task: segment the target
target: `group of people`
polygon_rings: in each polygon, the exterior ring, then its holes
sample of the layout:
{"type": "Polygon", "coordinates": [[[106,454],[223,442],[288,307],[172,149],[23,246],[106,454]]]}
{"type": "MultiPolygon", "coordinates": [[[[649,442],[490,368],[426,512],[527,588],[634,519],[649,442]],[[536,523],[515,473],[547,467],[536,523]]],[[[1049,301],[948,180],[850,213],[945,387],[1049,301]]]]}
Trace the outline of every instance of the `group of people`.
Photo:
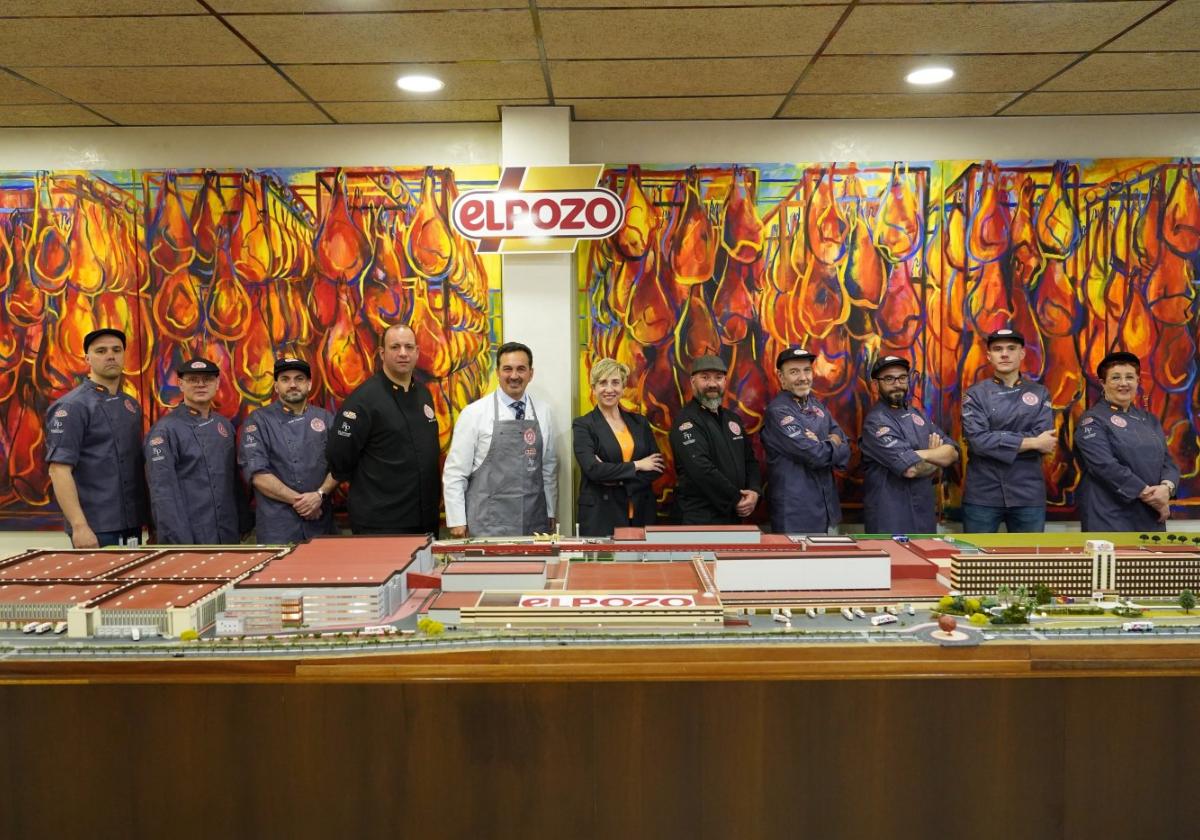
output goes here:
{"type": "MultiPolygon", "coordinates": [[[[157,421],[142,441],[142,408],[121,389],[126,335],[109,327],[84,337],[89,377],[51,406],[47,415],[47,459],[52,484],[75,548],[138,543],[151,513],[156,542],[172,544],[236,544],[254,528],[258,543],[296,543],[335,530],[329,494],[348,481],[349,522],[355,534],[418,534],[438,531],[440,502],[451,537],[514,536],[554,530],[558,494],[554,420],[550,406],[527,392],[534,375],[532,350],[522,343],[506,342],[496,352],[497,389],[460,410],[441,471],[438,414],[430,391],[414,375],[419,357],[415,333],[408,325],[394,325],[381,335],[378,371],[346,398],[336,415],[311,403],[312,369],[302,358],[281,358],[274,363],[274,403],[249,413],[240,430],[213,409],[221,369],[207,358],[188,359],[175,368],[182,402],[157,421]]],[[[962,511],[966,532],[1041,531],[1047,514],[1042,458],[1055,452],[1059,442],[1047,388],[1022,375],[1025,341],[1017,331],[1002,328],[986,337],[992,376],[967,389],[961,405],[963,437],[969,455],[962,511]]],[[[1113,351],[1097,367],[1104,396],[1082,415],[1074,440],[1082,475],[1078,503],[1083,531],[1162,531],[1180,479],[1158,419],[1135,406],[1141,364],[1134,354],[1113,351]]],[[[870,533],[930,533],[936,531],[935,481],[960,455],[958,444],[910,400],[910,361],[889,354],[876,360],[869,372],[878,396],[861,429],[865,530],[870,533]]],[[[842,513],[833,472],[848,467],[849,438],[813,391],[815,355],[803,346],[792,346],[775,359],[781,390],[767,406],[760,434],[766,457],[771,528],[784,533],[836,532],[842,513]]],[[[590,369],[593,410],[572,422],[573,450],[581,472],[577,522],[582,536],[611,536],[618,527],[651,525],[658,515],[654,483],[667,467],[647,418],[620,406],[630,370],[613,359],[600,359],[590,369]]],[[[691,399],[675,416],[668,436],[675,468],[674,516],[680,524],[734,525],[755,511],[765,486],[744,419],[725,405],[728,366],[711,354],[690,362],[691,399]]]]}

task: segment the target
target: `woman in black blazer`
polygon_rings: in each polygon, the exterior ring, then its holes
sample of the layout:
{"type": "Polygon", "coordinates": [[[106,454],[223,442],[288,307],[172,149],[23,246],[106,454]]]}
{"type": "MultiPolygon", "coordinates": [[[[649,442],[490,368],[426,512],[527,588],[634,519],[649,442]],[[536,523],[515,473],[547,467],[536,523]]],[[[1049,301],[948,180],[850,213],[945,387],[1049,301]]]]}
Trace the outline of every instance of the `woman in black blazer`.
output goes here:
{"type": "Polygon", "coordinates": [[[612,359],[601,359],[592,366],[590,377],[593,403],[597,406],[589,413],[575,419],[572,426],[574,454],[582,472],[578,509],[579,533],[584,536],[612,536],[616,527],[652,525],[656,515],[656,500],[651,486],[666,467],[648,422],[642,415],[623,411],[619,405],[629,371],[626,366],[612,359]]]}

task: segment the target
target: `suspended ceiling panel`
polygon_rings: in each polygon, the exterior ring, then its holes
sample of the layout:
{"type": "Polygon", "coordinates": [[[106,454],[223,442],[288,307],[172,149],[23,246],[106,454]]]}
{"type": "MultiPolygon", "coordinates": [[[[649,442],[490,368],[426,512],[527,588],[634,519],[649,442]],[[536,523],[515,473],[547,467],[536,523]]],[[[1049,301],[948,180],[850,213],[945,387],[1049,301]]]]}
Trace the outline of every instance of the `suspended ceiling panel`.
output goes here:
{"type": "Polygon", "coordinates": [[[1022,115],[1200,113],[1200,0],[1106,0],[1066,2],[963,2],[768,0],[149,0],[3,0],[0,4],[0,126],[309,124],[495,121],[503,104],[569,104],[577,120],[899,118],[1022,115]],[[903,80],[908,71],[930,64],[949,65],[957,76],[936,88],[916,89],[903,80]],[[413,72],[435,75],[446,84],[437,93],[416,95],[397,90],[396,78],[413,72]]]}

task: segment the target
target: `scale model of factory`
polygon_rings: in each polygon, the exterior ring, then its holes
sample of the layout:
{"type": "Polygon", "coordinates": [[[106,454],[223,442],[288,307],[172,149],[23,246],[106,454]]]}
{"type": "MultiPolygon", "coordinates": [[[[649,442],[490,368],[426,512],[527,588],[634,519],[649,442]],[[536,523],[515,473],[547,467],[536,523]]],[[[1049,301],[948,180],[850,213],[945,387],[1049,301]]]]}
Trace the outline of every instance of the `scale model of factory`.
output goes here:
{"type": "Polygon", "coordinates": [[[1000,547],[984,550],[948,538],[904,539],[771,535],[749,526],[623,529],[610,540],[567,538],[433,542],[432,537],[328,537],[295,547],[105,549],[100,551],[30,551],[0,562],[0,630],[52,624],[74,637],[128,636],[133,629],[173,636],[212,630],[219,636],[259,636],[292,632],[377,630],[419,616],[458,628],[657,627],[665,629],[719,627],[746,612],[830,607],[893,611],[902,604],[932,606],[945,594],[990,595],[1002,587],[1049,585],[1059,596],[1168,598],[1184,589],[1200,590],[1200,554],[1182,545],[1115,547],[1111,541],[1091,540],[1077,548],[1000,547]]]}

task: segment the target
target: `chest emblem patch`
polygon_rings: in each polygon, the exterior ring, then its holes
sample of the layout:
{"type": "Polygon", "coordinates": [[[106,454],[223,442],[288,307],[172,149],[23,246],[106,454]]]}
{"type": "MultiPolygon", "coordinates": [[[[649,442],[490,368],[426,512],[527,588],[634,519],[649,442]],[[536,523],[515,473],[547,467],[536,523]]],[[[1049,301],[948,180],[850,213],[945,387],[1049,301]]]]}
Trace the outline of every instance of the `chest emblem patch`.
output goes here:
{"type": "Polygon", "coordinates": [[[913,424],[919,427],[923,427],[925,424],[925,420],[919,415],[913,412],[912,417],[913,424]]]}
{"type": "Polygon", "coordinates": [[[1038,396],[1031,392],[1025,392],[1022,396],[1022,400],[1026,405],[1035,406],[1039,403],[1038,396]]]}
{"type": "Polygon", "coordinates": [[[740,426],[737,422],[733,421],[728,421],[728,427],[730,431],[733,435],[740,435],[742,430],[740,426]]]}
{"type": "Polygon", "coordinates": [[[532,446],[536,441],[536,432],[531,428],[524,430],[523,436],[525,443],[532,446]]]}
{"type": "Polygon", "coordinates": [[[310,426],[313,431],[320,433],[326,431],[326,426],[323,420],[319,417],[314,417],[310,422],[310,426]]]}
{"type": "Polygon", "coordinates": [[[1128,425],[1126,419],[1117,415],[1114,415],[1110,418],[1113,425],[1119,428],[1124,428],[1128,425]]]}
{"type": "Polygon", "coordinates": [[[693,428],[693,423],[690,421],[686,421],[678,426],[679,431],[684,431],[693,428]]]}
{"type": "Polygon", "coordinates": [[[877,437],[882,437],[891,433],[892,430],[887,426],[882,426],[877,429],[876,433],[875,433],[877,437]]]}
{"type": "Polygon", "coordinates": [[[431,405],[425,405],[423,408],[425,416],[431,421],[435,419],[435,413],[431,405]]]}
{"type": "Polygon", "coordinates": [[[791,415],[787,415],[781,419],[779,423],[783,426],[786,426],[795,422],[795,418],[791,415]]]}
{"type": "Polygon", "coordinates": [[[127,410],[132,414],[137,414],[138,409],[135,403],[127,397],[124,401],[124,405],[127,410]]]}
{"type": "Polygon", "coordinates": [[[226,426],[222,424],[218,424],[217,428],[219,434],[223,437],[229,437],[229,432],[226,426]]]}

